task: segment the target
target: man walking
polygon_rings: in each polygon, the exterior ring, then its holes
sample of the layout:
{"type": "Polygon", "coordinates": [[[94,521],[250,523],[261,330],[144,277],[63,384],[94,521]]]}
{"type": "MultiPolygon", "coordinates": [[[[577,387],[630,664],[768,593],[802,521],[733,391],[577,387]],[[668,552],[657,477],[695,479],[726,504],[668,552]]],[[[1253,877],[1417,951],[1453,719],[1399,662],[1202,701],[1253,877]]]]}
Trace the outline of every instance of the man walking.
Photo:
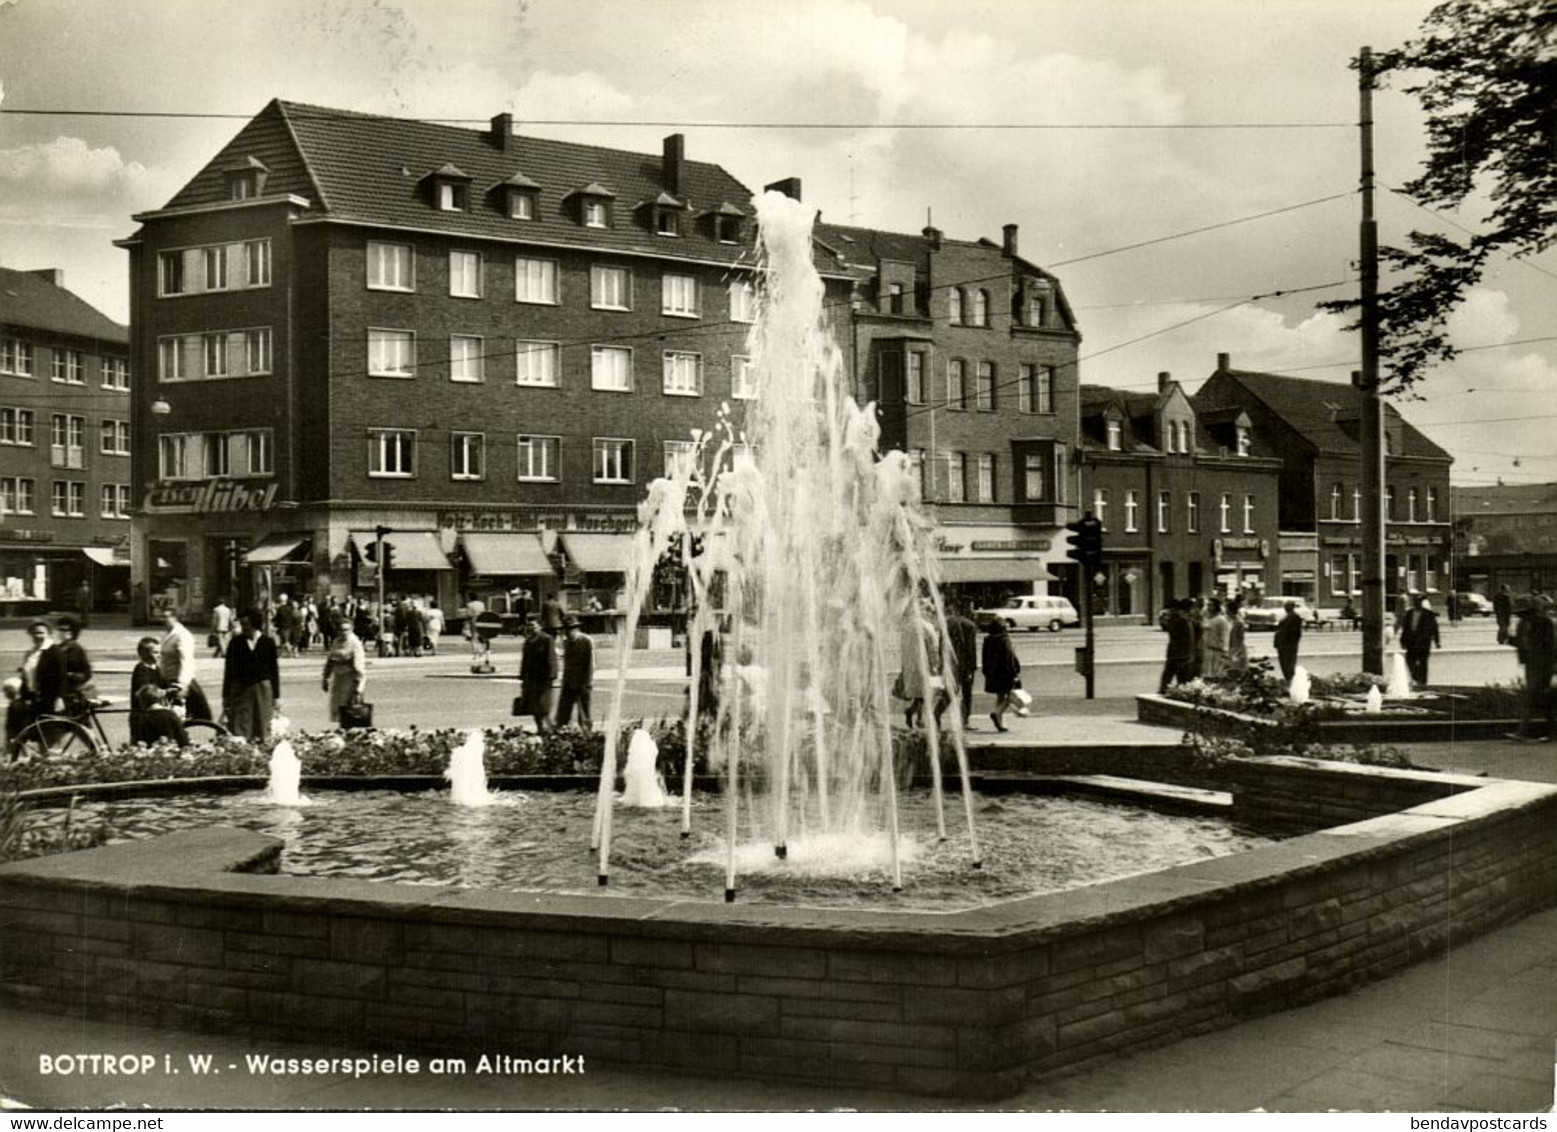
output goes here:
{"type": "Polygon", "coordinates": [[[1194,630],[1191,620],[1193,607],[1192,600],[1187,598],[1179,601],[1170,608],[1165,624],[1168,637],[1166,659],[1159,685],[1159,694],[1164,694],[1172,684],[1183,684],[1195,679],[1195,653],[1194,630]]]}
{"type": "Polygon", "coordinates": [[[233,635],[234,613],[227,603],[225,597],[220,597],[212,611],[211,620],[211,631],[215,638],[213,646],[213,655],[218,658],[224,657],[233,635]]]}
{"type": "Polygon", "coordinates": [[[1520,663],[1524,666],[1526,691],[1525,706],[1518,733],[1507,737],[1522,742],[1544,742],[1550,739],[1553,726],[1553,701],[1551,686],[1554,663],[1557,659],[1557,632],[1550,617],[1532,597],[1521,597],[1516,604],[1518,622],[1510,641],[1516,647],[1520,663]]]}
{"type": "Polygon", "coordinates": [[[1399,637],[1413,684],[1424,687],[1428,681],[1429,654],[1432,648],[1441,646],[1437,616],[1428,605],[1425,595],[1416,594],[1412,596],[1412,605],[1402,620],[1399,637]]]}
{"type": "Polygon", "coordinates": [[[1296,611],[1296,602],[1288,601],[1284,603],[1285,614],[1275,631],[1274,642],[1283,679],[1290,685],[1294,677],[1298,652],[1303,630],[1303,621],[1296,611]]]}
{"type": "Polygon", "coordinates": [[[552,638],[542,631],[536,617],[529,614],[524,624],[524,641],[520,666],[521,698],[516,715],[531,715],[535,720],[538,732],[544,734],[552,730],[552,686],[557,674],[557,659],[552,638]]]}
{"type": "Polygon", "coordinates": [[[976,624],[967,616],[967,602],[959,598],[952,607],[946,623],[947,634],[955,669],[954,675],[959,696],[964,731],[975,730],[970,723],[971,700],[974,691],[979,644],[976,624]]]}
{"type": "Polygon", "coordinates": [[[1514,609],[1514,603],[1508,585],[1500,585],[1498,592],[1493,599],[1494,614],[1497,626],[1497,643],[1502,644],[1508,643],[1510,638],[1510,630],[1514,609]]]}
{"type": "Polygon", "coordinates": [[[587,731],[592,729],[591,700],[593,673],[593,643],[591,638],[582,631],[576,617],[566,616],[561,626],[564,633],[561,689],[556,718],[556,726],[565,726],[570,723],[575,704],[578,709],[580,727],[587,731]]]}

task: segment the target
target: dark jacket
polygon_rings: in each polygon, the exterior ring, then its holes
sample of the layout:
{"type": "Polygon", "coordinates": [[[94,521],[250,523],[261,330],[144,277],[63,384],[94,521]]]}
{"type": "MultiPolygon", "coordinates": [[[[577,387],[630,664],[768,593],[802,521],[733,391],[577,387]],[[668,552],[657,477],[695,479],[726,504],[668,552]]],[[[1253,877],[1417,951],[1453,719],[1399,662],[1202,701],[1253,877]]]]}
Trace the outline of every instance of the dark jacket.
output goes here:
{"type": "Polygon", "coordinates": [[[1166,621],[1166,628],[1168,635],[1167,658],[1177,660],[1192,660],[1198,653],[1196,638],[1196,621],[1191,613],[1181,610],[1175,610],[1166,621]]]}
{"type": "Polygon", "coordinates": [[[231,641],[226,652],[222,695],[224,702],[243,689],[269,681],[274,699],[280,699],[277,652],[274,640],[263,633],[252,644],[246,635],[240,634],[231,641]]]}
{"type": "Polygon", "coordinates": [[[986,692],[1004,696],[1015,688],[1020,671],[1020,665],[1003,622],[995,621],[991,626],[982,646],[982,666],[984,671],[986,692]]]}
{"type": "Polygon", "coordinates": [[[960,682],[971,681],[977,668],[979,647],[977,637],[977,628],[971,620],[959,614],[955,614],[947,619],[946,626],[949,644],[954,661],[956,679],[960,682]]]}
{"type": "Polygon", "coordinates": [[[1528,669],[1550,673],[1557,658],[1557,631],[1550,617],[1539,611],[1532,610],[1519,613],[1517,635],[1514,639],[1520,663],[1528,669]]]}
{"type": "Polygon", "coordinates": [[[1417,609],[1413,608],[1406,613],[1401,621],[1399,638],[1402,649],[1408,652],[1426,652],[1432,647],[1441,647],[1437,615],[1429,609],[1417,609]]]}
{"type": "Polygon", "coordinates": [[[51,646],[40,655],[37,670],[38,692],[37,701],[42,711],[52,712],[59,701],[66,701],[83,692],[92,681],[92,667],[84,649],[77,641],[64,641],[51,646]]]}
{"type": "Polygon", "coordinates": [[[1493,599],[1493,604],[1495,619],[1498,625],[1505,628],[1509,625],[1513,615],[1513,603],[1512,596],[1505,592],[1499,592],[1493,599]]]}
{"type": "Polygon", "coordinates": [[[1289,611],[1278,624],[1274,636],[1274,645],[1278,652],[1290,651],[1295,653],[1299,647],[1304,627],[1302,618],[1294,611],[1289,611]]]}
{"type": "Polygon", "coordinates": [[[576,691],[591,688],[594,669],[593,660],[593,640],[586,634],[580,633],[576,636],[565,637],[563,644],[562,687],[576,691]]]}
{"type": "Polygon", "coordinates": [[[552,637],[543,631],[537,631],[534,636],[524,639],[519,676],[522,684],[526,689],[545,689],[553,683],[557,674],[557,660],[552,637]]]}

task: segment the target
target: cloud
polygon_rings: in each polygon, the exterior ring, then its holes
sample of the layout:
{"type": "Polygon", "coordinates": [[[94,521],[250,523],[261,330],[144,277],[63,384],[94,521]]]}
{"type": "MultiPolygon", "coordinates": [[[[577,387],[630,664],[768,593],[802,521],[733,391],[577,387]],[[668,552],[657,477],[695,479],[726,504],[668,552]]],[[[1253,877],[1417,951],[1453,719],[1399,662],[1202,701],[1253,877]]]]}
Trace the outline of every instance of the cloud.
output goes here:
{"type": "Polygon", "coordinates": [[[92,148],[80,138],[61,136],[51,141],[0,151],[0,183],[8,182],[15,186],[26,186],[28,193],[40,204],[63,196],[69,198],[96,197],[114,199],[137,198],[152,180],[146,167],[138,162],[126,162],[115,147],[92,148]]]}

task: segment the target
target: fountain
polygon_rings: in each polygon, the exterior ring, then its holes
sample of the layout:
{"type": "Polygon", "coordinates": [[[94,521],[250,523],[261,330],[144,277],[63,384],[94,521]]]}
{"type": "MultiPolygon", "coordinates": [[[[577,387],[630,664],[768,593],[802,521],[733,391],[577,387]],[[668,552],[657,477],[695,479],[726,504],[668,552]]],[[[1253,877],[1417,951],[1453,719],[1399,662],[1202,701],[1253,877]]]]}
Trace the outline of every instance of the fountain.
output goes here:
{"type": "Polygon", "coordinates": [[[1392,698],[1412,698],[1415,694],[1404,654],[1397,649],[1391,656],[1391,665],[1385,694],[1392,698]]]}
{"type": "MultiPolygon", "coordinates": [[[[684,835],[690,827],[693,750],[700,741],[723,780],[727,900],[734,900],[740,824],[755,829],[782,861],[796,839],[886,836],[894,890],[903,886],[896,778],[910,768],[893,765],[890,645],[924,604],[937,633],[911,636],[917,647],[899,663],[917,667],[929,687],[931,673],[948,670],[945,623],[929,541],[932,524],[917,506],[918,476],[902,451],[880,455],[874,405],[859,406],[850,395],[841,355],[821,317],[822,283],[812,264],[811,213],[797,202],[771,191],[757,202],[766,285],[748,347],[758,392],[740,421],[724,406],[717,429],[693,433],[691,453],[648,488],[627,576],[626,640],[632,640],[658,562],[671,555],[685,572],[696,611],[688,632],[695,642],[728,626],[728,652],[740,660],[743,678],[720,698],[711,726],[700,729],[703,649],[695,649],[687,717],[688,755],[682,791],[684,835]]],[[[608,882],[617,750],[627,665],[618,668],[591,842],[601,886],[608,882]]],[[[960,771],[973,868],[980,865],[960,713],[946,713],[960,771]]],[[[927,712],[927,750],[937,838],[946,839],[937,727],[927,712]]]]}
{"type": "Polygon", "coordinates": [[[488,789],[484,761],[484,734],[479,728],[470,731],[465,741],[452,752],[444,776],[451,784],[451,800],[457,805],[471,807],[491,806],[497,799],[488,789]]]}
{"type": "Polygon", "coordinates": [[[1370,714],[1382,714],[1383,695],[1378,685],[1374,684],[1369,687],[1365,703],[1365,711],[1370,714]]]}
{"type": "Polygon", "coordinates": [[[271,804],[286,806],[298,806],[311,804],[309,799],[300,793],[301,763],[290,741],[283,739],[274,746],[269,762],[269,782],[264,798],[271,804]]]}
{"type": "Polygon", "coordinates": [[[1305,704],[1309,702],[1311,695],[1311,677],[1305,667],[1299,665],[1295,669],[1289,690],[1290,699],[1296,704],[1305,704]]]}
{"type": "Polygon", "coordinates": [[[622,805],[640,808],[659,808],[665,806],[669,800],[656,767],[659,747],[645,729],[637,728],[629,743],[628,757],[624,772],[625,789],[620,800],[622,805]]]}

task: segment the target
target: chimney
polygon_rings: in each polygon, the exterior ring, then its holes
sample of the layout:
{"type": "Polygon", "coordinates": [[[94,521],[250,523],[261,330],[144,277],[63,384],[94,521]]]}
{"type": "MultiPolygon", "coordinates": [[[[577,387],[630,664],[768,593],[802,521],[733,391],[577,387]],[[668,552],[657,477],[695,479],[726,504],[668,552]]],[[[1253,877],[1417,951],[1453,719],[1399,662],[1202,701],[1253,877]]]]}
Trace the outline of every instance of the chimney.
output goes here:
{"type": "Polygon", "coordinates": [[[26,273],[42,278],[57,288],[64,288],[64,274],[62,269],[56,268],[32,269],[26,273]]]}
{"type": "Polygon", "coordinates": [[[1168,371],[1159,371],[1157,377],[1159,394],[1167,393],[1172,382],[1171,373],[1168,371]]]}
{"type": "Polygon", "coordinates": [[[1008,223],[1003,226],[1003,251],[1006,256],[1015,257],[1018,253],[1018,225],[1014,223],[1008,223]]]}
{"type": "Polygon", "coordinates": [[[665,189],[673,196],[680,196],[684,158],[684,135],[677,133],[665,137],[663,141],[662,175],[665,189]]]}
{"type": "Polygon", "coordinates": [[[766,191],[776,191],[796,201],[800,201],[802,197],[802,180],[798,177],[790,177],[764,186],[766,191]]]}
{"type": "Polygon", "coordinates": [[[931,248],[935,250],[940,250],[942,243],[942,234],[941,230],[933,226],[926,226],[922,231],[922,235],[931,248]]]}
{"type": "Polygon", "coordinates": [[[491,120],[491,141],[495,148],[504,153],[510,152],[513,148],[514,139],[513,134],[513,115],[507,111],[494,116],[491,120]]]}
{"type": "Polygon", "coordinates": [[[1217,355],[1217,367],[1218,371],[1226,371],[1230,369],[1230,353],[1220,352],[1217,355]]]}

